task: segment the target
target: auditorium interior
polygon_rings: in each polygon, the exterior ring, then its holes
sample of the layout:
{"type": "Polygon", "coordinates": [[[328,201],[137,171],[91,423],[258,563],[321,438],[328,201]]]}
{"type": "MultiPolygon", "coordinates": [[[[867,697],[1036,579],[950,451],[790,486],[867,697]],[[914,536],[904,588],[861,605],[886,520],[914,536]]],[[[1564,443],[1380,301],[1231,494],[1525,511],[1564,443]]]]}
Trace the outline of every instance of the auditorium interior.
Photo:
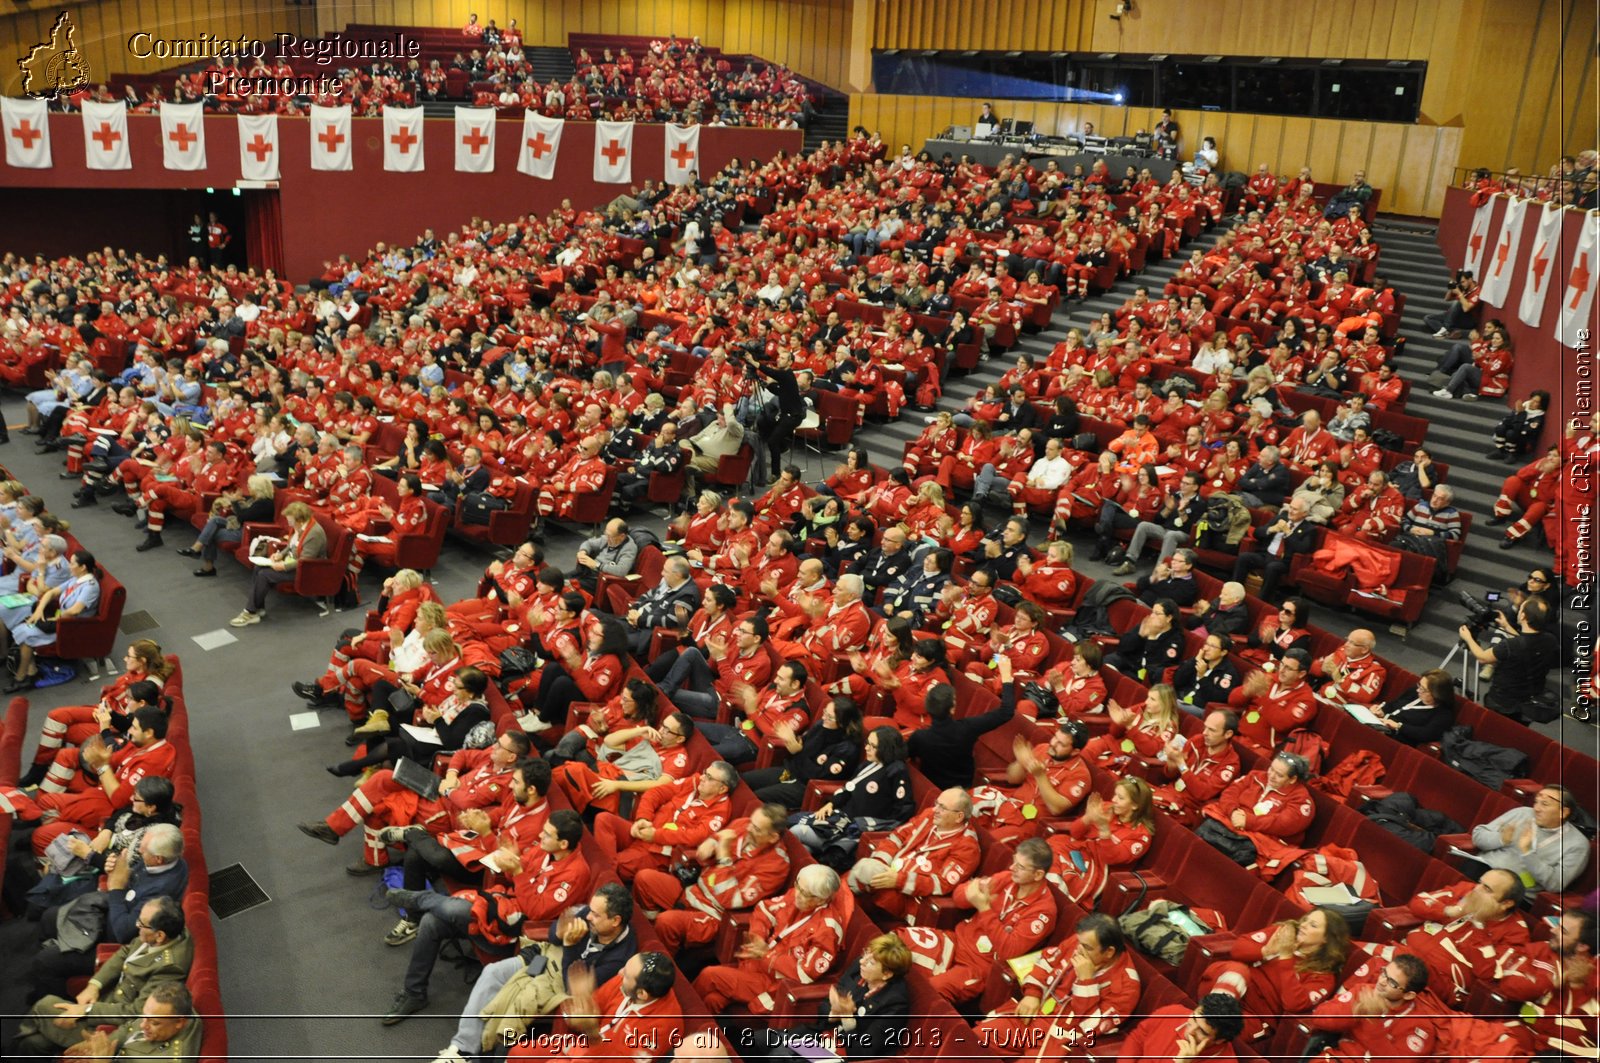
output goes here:
{"type": "Polygon", "coordinates": [[[1595,1058],[1599,792],[1594,509],[1600,430],[1594,349],[1600,262],[1600,38],[1594,5],[1572,0],[506,0],[268,0],[248,5],[89,0],[64,7],[0,2],[0,621],[8,654],[0,729],[0,1045],[8,1058],[363,1059],[1128,1059],[1595,1058]],[[186,887],[151,870],[157,823],[178,823],[186,887]],[[133,973],[182,934],[181,962],[133,973]]]}

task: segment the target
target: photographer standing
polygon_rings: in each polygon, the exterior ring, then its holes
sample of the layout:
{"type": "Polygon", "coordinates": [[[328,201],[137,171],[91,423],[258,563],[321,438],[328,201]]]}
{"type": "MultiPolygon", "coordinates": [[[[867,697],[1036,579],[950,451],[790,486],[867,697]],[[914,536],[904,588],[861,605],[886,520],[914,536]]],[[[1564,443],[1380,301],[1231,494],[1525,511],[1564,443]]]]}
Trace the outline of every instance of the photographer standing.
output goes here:
{"type": "Polygon", "coordinates": [[[1434,337],[1444,338],[1473,326],[1471,315],[1479,303],[1479,288],[1472,271],[1463,269],[1456,272],[1447,290],[1447,301],[1443,314],[1425,316],[1424,322],[1427,327],[1434,330],[1434,337]]]}
{"type": "Polygon", "coordinates": [[[1522,722],[1527,722],[1522,711],[1529,701],[1543,692],[1547,675],[1559,660],[1559,645],[1556,636],[1546,630],[1551,608],[1543,597],[1529,597],[1518,607],[1516,630],[1512,636],[1487,648],[1477,642],[1470,627],[1463,624],[1458,630],[1459,636],[1480,665],[1494,665],[1494,670],[1489,689],[1482,702],[1488,708],[1522,722]]]}
{"type": "Polygon", "coordinates": [[[795,371],[789,368],[763,365],[747,350],[744,361],[752,372],[769,383],[774,397],[762,407],[757,423],[758,432],[767,449],[774,481],[781,476],[785,456],[791,445],[794,433],[804,419],[807,405],[801,394],[795,371]]]}

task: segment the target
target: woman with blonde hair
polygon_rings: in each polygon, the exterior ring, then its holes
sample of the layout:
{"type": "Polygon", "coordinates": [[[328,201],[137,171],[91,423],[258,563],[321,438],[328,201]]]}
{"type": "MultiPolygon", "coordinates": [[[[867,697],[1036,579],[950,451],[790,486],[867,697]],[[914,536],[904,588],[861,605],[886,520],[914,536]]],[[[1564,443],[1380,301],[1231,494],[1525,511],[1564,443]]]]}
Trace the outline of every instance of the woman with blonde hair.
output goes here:
{"type": "Polygon", "coordinates": [[[1178,735],[1181,717],[1174,688],[1167,683],[1157,683],[1150,687],[1143,705],[1134,709],[1126,708],[1113,699],[1107,709],[1112,722],[1109,732],[1092,740],[1083,750],[1086,759],[1101,769],[1113,774],[1120,774],[1132,761],[1135,755],[1148,760],[1157,760],[1167,745],[1178,735]]]}
{"type": "Polygon", "coordinates": [[[1082,815],[1067,825],[1066,833],[1053,835],[1046,839],[1057,857],[1051,877],[1059,877],[1062,889],[1073,901],[1087,906],[1093,904],[1103,890],[1111,870],[1136,863],[1149,849],[1155,826],[1152,791],[1145,779],[1129,775],[1114,785],[1108,801],[1097,793],[1089,795],[1082,815]]]}
{"type": "Polygon", "coordinates": [[[200,558],[203,564],[192,573],[197,577],[212,577],[216,575],[215,562],[221,543],[237,543],[241,541],[243,525],[247,523],[266,523],[271,521],[274,509],[275,481],[268,475],[257,473],[248,478],[243,493],[235,489],[223,493],[212,504],[209,517],[192,546],[176,551],[182,556],[200,558]]]}
{"type": "MultiPolygon", "coordinates": [[[[259,623],[264,615],[267,596],[275,586],[295,579],[296,569],[301,561],[325,558],[328,553],[327,534],[316,519],[310,505],[297,501],[286,506],[282,515],[289,525],[289,538],[256,566],[251,591],[244,609],[229,624],[239,628],[259,623]]],[[[321,606],[323,616],[329,611],[325,602],[321,606]]]]}

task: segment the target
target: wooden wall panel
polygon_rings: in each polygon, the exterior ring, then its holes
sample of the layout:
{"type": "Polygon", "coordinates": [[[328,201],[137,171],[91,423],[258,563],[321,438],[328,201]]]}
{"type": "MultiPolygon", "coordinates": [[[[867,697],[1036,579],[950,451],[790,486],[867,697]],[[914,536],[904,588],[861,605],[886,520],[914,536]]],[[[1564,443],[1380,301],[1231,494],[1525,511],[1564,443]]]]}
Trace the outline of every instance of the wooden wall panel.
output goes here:
{"type": "MultiPolygon", "coordinates": [[[[1343,181],[1356,170],[1364,170],[1373,184],[1384,189],[1384,209],[1407,215],[1437,217],[1460,149],[1462,129],[1457,128],[1354,121],[1316,121],[1299,117],[1178,111],[1175,115],[1188,137],[1216,136],[1225,169],[1251,172],[1263,161],[1276,173],[1294,173],[1308,163],[1318,180],[1343,181]]],[[[849,122],[879,131],[894,152],[904,143],[918,151],[925,140],[949,125],[970,123],[982,100],[948,97],[925,98],[872,94],[851,94],[849,122]]],[[[1091,120],[1100,131],[1120,135],[1125,115],[1132,131],[1155,120],[1153,111],[1093,105],[1083,106],[1035,101],[999,101],[1002,116],[1031,119],[1042,133],[1075,133],[1091,120]]]]}
{"type": "Polygon", "coordinates": [[[1098,7],[1102,20],[1111,8],[1101,0],[881,0],[874,15],[873,48],[1019,50],[1043,51],[1068,50],[1089,46],[1082,38],[1082,28],[1098,7]]]}

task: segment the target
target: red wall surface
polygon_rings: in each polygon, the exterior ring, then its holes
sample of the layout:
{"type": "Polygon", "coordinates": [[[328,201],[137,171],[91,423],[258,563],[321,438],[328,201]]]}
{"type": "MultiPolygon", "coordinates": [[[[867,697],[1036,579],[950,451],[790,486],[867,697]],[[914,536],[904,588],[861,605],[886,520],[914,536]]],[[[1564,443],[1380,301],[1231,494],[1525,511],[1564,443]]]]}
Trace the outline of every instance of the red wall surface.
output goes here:
{"type": "MultiPolygon", "coordinates": [[[[1550,418],[1545,438],[1556,438],[1556,425],[1569,415],[1585,416],[1595,408],[1596,344],[1600,339],[1600,298],[1595,299],[1591,312],[1589,349],[1583,353],[1566,348],[1555,338],[1564,284],[1579,236],[1584,212],[1569,208],[1564,219],[1560,245],[1554,260],[1557,268],[1536,328],[1526,325],[1517,314],[1527,273],[1525,267],[1514,272],[1503,308],[1484,303],[1484,318],[1502,320],[1511,338],[1515,356],[1510,397],[1516,402],[1540,387],[1549,391],[1563,418],[1550,418]]],[[[1450,269],[1458,268],[1463,261],[1476,209],[1470,202],[1470,190],[1455,188],[1448,189],[1436,239],[1450,269]]],[[[1543,210],[1532,205],[1525,212],[1519,255],[1525,257],[1534,242],[1543,210]]],[[[1495,198],[1489,233],[1498,234],[1507,199],[1495,198]]],[[[1442,291],[1436,304],[1423,307],[1426,313],[1440,312],[1444,302],[1442,291]]]]}
{"type": "MultiPolygon", "coordinates": [[[[341,253],[361,254],[379,241],[408,243],[429,226],[443,234],[479,216],[500,222],[524,214],[543,215],[567,199],[580,208],[608,202],[630,187],[592,181],[594,124],[568,122],[564,130],[554,180],[543,181],[516,171],[521,116],[496,123],[495,173],[463,174],[454,170],[453,119],[428,119],[424,132],[424,173],[392,173],[383,170],[382,119],[353,119],[351,172],[311,171],[308,119],[281,118],[279,130],[283,246],[286,279],[301,283],[322,272],[323,262],[341,253]]],[[[232,187],[239,178],[238,124],[234,116],[206,117],[206,172],[169,171],[162,167],[159,118],[132,114],[128,120],[132,170],[87,171],[80,115],[50,115],[53,168],[46,170],[15,169],[0,162],[0,188],[75,188],[83,199],[93,199],[95,190],[232,187]]],[[[799,151],[804,137],[798,130],[704,128],[699,139],[704,174],[714,172],[733,158],[767,160],[780,150],[799,151]]],[[[633,181],[660,180],[664,163],[663,126],[642,124],[635,127],[633,181]]],[[[0,195],[0,233],[25,216],[17,196],[0,195]]],[[[109,232],[88,242],[94,248],[108,242],[142,250],[161,250],[109,232]]],[[[75,226],[69,213],[58,224],[75,226]]],[[[17,250],[4,235],[4,250],[17,250]]]]}

